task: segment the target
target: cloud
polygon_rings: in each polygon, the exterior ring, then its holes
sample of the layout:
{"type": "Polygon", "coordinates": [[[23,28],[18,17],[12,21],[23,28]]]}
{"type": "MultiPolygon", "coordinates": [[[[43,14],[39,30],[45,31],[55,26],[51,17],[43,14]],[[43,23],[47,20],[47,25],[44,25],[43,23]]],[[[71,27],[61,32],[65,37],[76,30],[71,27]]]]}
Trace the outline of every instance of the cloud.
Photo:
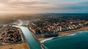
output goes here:
{"type": "Polygon", "coordinates": [[[29,12],[29,13],[33,12],[33,13],[37,12],[36,13],[40,11],[40,12],[45,10],[52,9],[54,6],[53,5],[46,2],[43,2],[39,0],[35,1],[37,0],[31,0],[33,1],[29,0],[0,0],[1,4],[0,2],[0,10],[1,12],[0,13],[5,13],[3,12],[8,13],[13,13],[17,11],[17,12],[21,12],[25,13],[29,12]]]}
{"type": "Polygon", "coordinates": [[[62,12],[76,12],[76,11],[79,12],[79,9],[84,12],[88,9],[86,7],[87,5],[86,4],[88,3],[81,3],[80,5],[77,3],[84,2],[88,0],[80,0],[80,1],[79,0],[0,0],[0,13],[46,13],[47,11],[48,13],[53,13],[54,12],[60,13],[61,12],[62,13],[62,12]],[[74,5],[77,4],[77,5],[74,5]],[[86,6],[85,5],[86,5],[86,6]],[[83,7],[84,7],[84,8],[83,7]],[[82,10],[81,10],[82,9],[82,10]],[[84,10],[85,9],[85,10],[84,10]],[[84,10],[84,11],[83,10],[84,10]]]}
{"type": "Polygon", "coordinates": [[[88,13],[88,1],[85,0],[85,2],[79,2],[72,4],[74,3],[70,4],[69,3],[67,4],[63,4],[66,6],[64,6],[60,9],[58,8],[54,9],[51,11],[49,12],[60,13],[88,13]]]}
{"type": "Polygon", "coordinates": [[[80,3],[79,3],[71,5],[65,7],[66,12],[73,13],[88,13],[88,9],[87,11],[88,7],[88,2],[82,2],[80,3]]]}

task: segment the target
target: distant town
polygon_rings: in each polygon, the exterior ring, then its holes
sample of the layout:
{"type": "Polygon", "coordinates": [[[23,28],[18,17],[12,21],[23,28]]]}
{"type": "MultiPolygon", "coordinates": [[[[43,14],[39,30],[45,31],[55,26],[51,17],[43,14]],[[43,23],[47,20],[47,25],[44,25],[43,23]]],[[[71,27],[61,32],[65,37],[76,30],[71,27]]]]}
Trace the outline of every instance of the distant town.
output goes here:
{"type": "Polygon", "coordinates": [[[65,15],[59,14],[52,14],[54,15],[50,14],[43,15],[45,14],[41,15],[43,16],[39,15],[34,16],[36,15],[32,15],[35,17],[29,16],[31,17],[25,16],[27,17],[23,16],[20,18],[18,18],[18,20],[15,19],[17,19],[17,17],[13,17],[15,18],[12,20],[16,20],[9,23],[7,24],[5,24],[3,25],[2,23],[0,27],[3,28],[3,26],[5,26],[6,25],[6,26],[11,25],[24,25],[28,27],[35,35],[36,36],[40,39],[43,38],[45,39],[46,38],[54,37],[68,35],[69,34],[73,34],[71,33],[79,31],[82,30],[80,31],[86,30],[87,32],[88,28],[88,20],[87,16],[77,15],[71,15],[73,14],[68,15],[64,14],[65,15]]]}
{"type": "Polygon", "coordinates": [[[55,20],[52,19],[48,19],[46,20],[42,19],[45,21],[40,21],[42,20],[32,23],[29,25],[31,30],[32,30],[33,34],[34,32],[36,36],[40,38],[42,37],[45,38],[54,37],[66,35],[72,34],[73,32],[82,31],[88,31],[88,21],[86,20],[67,20],[63,21],[61,20],[60,22],[59,18],[57,19],[53,19],[55,20]],[[59,20],[59,21],[58,22],[58,20],[59,20]]]}
{"type": "Polygon", "coordinates": [[[67,35],[75,33],[79,31],[88,31],[88,20],[87,16],[81,17],[83,16],[77,16],[79,17],[75,16],[56,16],[58,15],[54,16],[54,15],[52,16],[48,15],[49,16],[45,15],[42,16],[38,15],[38,16],[34,18],[35,17],[26,17],[24,18],[26,19],[22,19],[25,17],[16,19],[15,18],[17,17],[14,18],[12,22],[11,21],[6,23],[1,23],[0,26],[0,44],[2,47],[2,49],[6,49],[2,46],[5,45],[3,46],[8,45],[17,44],[18,47],[19,45],[19,47],[24,49],[26,46],[28,49],[28,46],[24,38],[23,34],[19,34],[22,32],[17,28],[12,27],[15,25],[19,25],[24,26],[28,28],[29,28],[29,29],[34,35],[35,36],[37,37],[37,40],[41,41],[47,38],[55,37],[62,36],[67,36],[67,35]],[[22,47],[23,46],[25,47],[22,47]]]}

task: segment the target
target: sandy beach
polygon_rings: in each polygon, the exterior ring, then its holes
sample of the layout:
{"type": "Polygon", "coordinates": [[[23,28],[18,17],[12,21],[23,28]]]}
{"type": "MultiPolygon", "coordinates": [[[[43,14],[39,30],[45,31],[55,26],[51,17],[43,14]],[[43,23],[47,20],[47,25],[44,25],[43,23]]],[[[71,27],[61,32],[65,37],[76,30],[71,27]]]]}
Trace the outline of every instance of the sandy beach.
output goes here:
{"type": "Polygon", "coordinates": [[[59,32],[59,35],[63,36],[75,33],[81,31],[88,31],[88,25],[87,27],[83,27],[79,29],[75,30],[67,31],[63,32],[59,32]]]}
{"type": "Polygon", "coordinates": [[[26,43],[22,43],[20,44],[16,44],[8,45],[0,46],[0,49],[29,49],[28,45],[26,43]]]}
{"type": "MultiPolygon", "coordinates": [[[[68,35],[79,32],[80,31],[88,31],[88,25],[87,27],[83,27],[79,29],[68,31],[61,32],[57,33],[60,35],[58,36],[64,36],[68,35]]],[[[47,38],[42,38],[38,37],[39,40],[41,41],[46,39],[47,38]]]]}

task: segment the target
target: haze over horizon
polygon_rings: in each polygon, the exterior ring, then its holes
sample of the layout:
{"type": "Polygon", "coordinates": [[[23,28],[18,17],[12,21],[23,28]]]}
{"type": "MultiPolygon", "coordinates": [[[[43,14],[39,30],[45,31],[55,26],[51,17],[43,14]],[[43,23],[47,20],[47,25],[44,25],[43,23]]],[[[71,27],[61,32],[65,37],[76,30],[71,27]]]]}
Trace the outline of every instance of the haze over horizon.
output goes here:
{"type": "Polygon", "coordinates": [[[88,0],[0,0],[0,15],[7,14],[31,14],[44,13],[88,13],[88,9],[87,11],[88,7],[88,0]]]}

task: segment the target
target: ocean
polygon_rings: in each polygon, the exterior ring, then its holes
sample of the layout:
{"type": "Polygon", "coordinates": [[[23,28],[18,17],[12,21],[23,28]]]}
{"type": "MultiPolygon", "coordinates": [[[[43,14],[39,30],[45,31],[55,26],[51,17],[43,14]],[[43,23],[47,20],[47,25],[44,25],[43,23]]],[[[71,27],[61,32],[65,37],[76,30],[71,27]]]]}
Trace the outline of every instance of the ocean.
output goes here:
{"type": "Polygon", "coordinates": [[[88,49],[88,31],[81,31],[79,32],[78,32],[75,34],[67,36],[57,37],[51,40],[49,40],[43,43],[47,49],[88,49]]]}

